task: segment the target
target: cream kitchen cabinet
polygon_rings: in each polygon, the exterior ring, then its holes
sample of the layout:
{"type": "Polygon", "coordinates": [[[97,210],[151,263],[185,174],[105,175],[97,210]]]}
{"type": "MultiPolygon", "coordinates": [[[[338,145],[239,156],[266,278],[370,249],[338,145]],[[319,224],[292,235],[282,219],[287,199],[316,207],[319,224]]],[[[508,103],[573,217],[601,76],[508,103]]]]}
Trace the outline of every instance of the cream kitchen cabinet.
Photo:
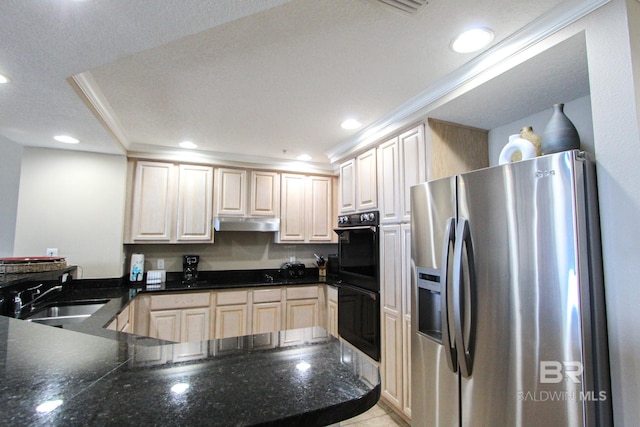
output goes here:
{"type": "Polygon", "coordinates": [[[243,336],[249,334],[249,290],[230,290],[228,291],[219,291],[215,292],[216,296],[215,311],[215,331],[214,338],[226,338],[243,336]]]}
{"type": "Polygon", "coordinates": [[[245,216],[247,213],[247,196],[248,192],[247,179],[247,170],[239,169],[215,168],[215,190],[214,194],[215,206],[215,215],[245,216]]]}
{"type": "Polygon", "coordinates": [[[172,347],[172,360],[177,361],[185,361],[203,358],[207,356],[210,325],[210,292],[200,292],[198,293],[188,293],[153,295],[149,298],[148,331],[147,336],[179,343],[172,347]]]}
{"type": "Polygon", "coordinates": [[[336,242],[336,237],[332,227],[336,223],[333,206],[333,177],[323,176],[312,176],[284,173],[281,176],[281,193],[280,230],[277,236],[277,243],[331,243],[336,242]]]}
{"type": "Polygon", "coordinates": [[[327,297],[327,313],[326,328],[329,333],[334,336],[338,337],[338,291],[336,287],[328,285],[326,285],[327,297]]]}
{"type": "Polygon", "coordinates": [[[404,222],[410,222],[410,187],[419,183],[426,181],[426,149],[424,133],[424,125],[421,124],[395,137],[384,142],[378,146],[378,175],[380,219],[382,224],[404,222]]]}
{"type": "Polygon", "coordinates": [[[382,225],[380,229],[380,255],[381,265],[380,269],[381,301],[381,354],[380,369],[382,390],[381,395],[387,402],[402,411],[404,404],[403,388],[409,386],[403,383],[403,307],[401,284],[402,277],[401,260],[400,256],[402,248],[400,225],[382,225]]]}
{"type": "Polygon", "coordinates": [[[215,189],[214,197],[215,203],[215,216],[257,216],[278,217],[280,208],[280,174],[276,172],[225,168],[216,168],[215,189]]]}
{"type": "Polygon", "coordinates": [[[280,174],[276,172],[254,170],[250,172],[249,191],[249,216],[259,216],[278,217],[280,213],[280,174]]]}
{"type": "Polygon", "coordinates": [[[179,243],[212,242],[212,202],[213,168],[206,166],[167,163],[137,160],[133,180],[133,191],[131,192],[129,222],[126,243],[179,243]]]}
{"type": "Polygon", "coordinates": [[[377,161],[376,148],[372,148],[352,159],[348,160],[340,165],[339,202],[339,213],[344,214],[369,210],[374,210],[378,207],[377,192],[377,161]]]}
{"type": "Polygon", "coordinates": [[[280,288],[270,288],[266,289],[257,289],[252,292],[252,310],[251,333],[257,334],[280,331],[282,329],[284,312],[283,307],[283,290],[280,288]]]}
{"type": "Polygon", "coordinates": [[[339,214],[345,214],[356,212],[356,184],[355,159],[350,159],[340,165],[339,172],[339,193],[338,198],[339,202],[339,214]]]}
{"type": "Polygon", "coordinates": [[[286,329],[295,329],[312,327],[320,325],[320,310],[318,296],[318,285],[310,286],[290,287],[287,289],[286,302],[286,329]]]}

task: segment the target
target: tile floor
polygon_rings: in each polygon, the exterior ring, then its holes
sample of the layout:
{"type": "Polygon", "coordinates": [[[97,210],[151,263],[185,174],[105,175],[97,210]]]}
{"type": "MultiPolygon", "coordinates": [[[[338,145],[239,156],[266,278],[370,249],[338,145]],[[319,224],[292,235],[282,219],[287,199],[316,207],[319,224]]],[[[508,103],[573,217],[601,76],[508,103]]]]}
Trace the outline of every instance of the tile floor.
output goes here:
{"type": "Polygon", "coordinates": [[[359,427],[369,426],[380,427],[409,427],[409,424],[403,420],[400,416],[393,412],[388,406],[381,402],[377,402],[379,403],[366,412],[353,418],[346,420],[340,422],[340,426],[359,427]]]}

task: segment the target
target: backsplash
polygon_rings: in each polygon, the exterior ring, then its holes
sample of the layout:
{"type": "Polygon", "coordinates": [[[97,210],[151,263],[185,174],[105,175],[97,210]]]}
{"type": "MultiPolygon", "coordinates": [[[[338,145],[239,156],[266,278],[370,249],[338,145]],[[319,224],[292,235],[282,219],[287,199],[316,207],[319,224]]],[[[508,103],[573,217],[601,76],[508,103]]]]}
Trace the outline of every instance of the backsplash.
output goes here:
{"type": "Polygon", "coordinates": [[[182,271],[182,255],[200,255],[198,269],[202,271],[257,269],[269,269],[278,268],[292,257],[309,267],[315,266],[315,260],[314,253],[325,255],[332,253],[337,253],[337,244],[277,244],[273,242],[274,238],[273,233],[244,232],[223,232],[215,234],[214,244],[147,244],[125,245],[123,271],[127,272],[129,268],[129,261],[132,253],[141,253],[145,255],[145,271],[158,269],[158,260],[164,260],[164,269],[168,272],[177,272],[182,271]]]}

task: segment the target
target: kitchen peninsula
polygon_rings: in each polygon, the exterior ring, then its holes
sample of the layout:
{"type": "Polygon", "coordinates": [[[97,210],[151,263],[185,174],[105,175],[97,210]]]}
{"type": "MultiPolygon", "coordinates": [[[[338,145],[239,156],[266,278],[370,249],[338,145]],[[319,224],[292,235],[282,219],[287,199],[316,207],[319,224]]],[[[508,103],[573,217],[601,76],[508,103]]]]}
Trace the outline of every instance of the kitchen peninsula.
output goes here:
{"type": "Polygon", "coordinates": [[[100,310],[80,324],[60,329],[0,315],[0,396],[3,402],[3,424],[8,425],[269,425],[328,425],[358,415],[376,404],[381,393],[377,366],[348,346],[318,327],[299,331],[300,336],[315,337],[291,344],[284,338],[291,330],[209,340],[196,343],[175,343],[109,330],[103,328],[116,313],[129,302],[130,290],[123,288],[78,289],[70,294],[80,298],[100,298],[110,300],[100,310]],[[207,350],[197,358],[182,358],[185,347],[194,345],[207,350]]]}

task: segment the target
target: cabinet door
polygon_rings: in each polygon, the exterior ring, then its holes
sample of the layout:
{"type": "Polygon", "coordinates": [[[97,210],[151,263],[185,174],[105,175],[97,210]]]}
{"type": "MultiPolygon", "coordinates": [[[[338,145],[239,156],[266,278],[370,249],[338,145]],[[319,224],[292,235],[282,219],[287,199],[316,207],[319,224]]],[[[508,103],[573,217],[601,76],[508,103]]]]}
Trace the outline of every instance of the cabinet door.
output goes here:
{"type": "Polygon", "coordinates": [[[265,303],[254,303],[252,310],[252,325],[251,334],[258,334],[272,332],[276,332],[281,330],[282,306],[282,302],[269,302],[265,303]]]}
{"type": "Polygon", "coordinates": [[[331,177],[310,176],[307,180],[307,226],[306,241],[311,242],[331,242],[335,234],[333,231],[333,220],[332,191],[333,183],[331,177]]]}
{"type": "Polygon", "coordinates": [[[174,165],[167,163],[139,161],[137,163],[134,184],[132,219],[132,224],[131,228],[133,241],[169,241],[171,237],[172,212],[174,205],[173,197],[174,191],[174,165]]]}
{"type": "Polygon", "coordinates": [[[400,222],[402,215],[400,204],[401,193],[400,190],[400,171],[398,138],[397,137],[381,144],[378,148],[378,171],[378,178],[380,217],[381,223],[389,223],[400,222]]]}
{"type": "Polygon", "coordinates": [[[133,333],[133,327],[132,322],[133,316],[131,315],[133,304],[129,304],[117,315],[116,322],[116,330],[120,332],[133,333]]]}
{"type": "Polygon", "coordinates": [[[215,331],[215,338],[227,338],[247,335],[248,320],[248,308],[247,304],[241,304],[237,305],[216,306],[215,331]]]}
{"type": "Polygon", "coordinates": [[[401,256],[401,266],[402,270],[401,275],[402,313],[402,350],[403,394],[403,405],[402,410],[407,416],[411,417],[411,276],[412,272],[411,267],[411,225],[406,223],[401,225],[401,243],[402,247],[401,256]]]}
{"type": "Polygon", "coordinates": [[[380,266],[382,315],[381,336],[381,369],[382,393],[389,402],[402,411],[403,405],[402,397],[403,383],[403,346],[402,333],[403,329],[402,308],[401,273],[402,269],[400,256],[402,248],[400,225],[386,225],[380,227],[380,252],[381,268],[380,266]]]}
{"type": "Polygon", "coordinates": [[[376,148],[370,150],[356,157],[356,171],[357,175],[356,184],[356,210],[359,211],[377,209],[377,175],[376,148]]]}
{"type": "Polygon", "coordinates": [[[211,241],[212,237],[212,195],[213,167],[190,165],[180,165],[179,170],[178,201],[177,224],[177,241],[211,241]]]}
{"type": "Polygon", "coordinates": [[[279,216],[280,208],[280,174],[275,172],[255,171],[251,171],[250,178],[250,216],[266,216],[275,217],[279,216]]]}
{"type": "Polygon", "coordinates": [[[299,300],[288,300],[286,303],[286,311],[287,329],[293,329],[306,328],[319,325],[319,312],[318,299],[303,299],[299,300]]]}
{"type": "Polygon", "coordinates": [[[176,345],[174,349],[174,361],[183,361],[200,359],[208,356],[209,325],[210,319],[210,312],[209,308],[193,308],[180,310],[180,341],[182,344],[176,345]]]}
{"type": "Polygon", "coordinates": [[[180,342],[180,310],[156,310],[150,312],[149,332],[149,336],[155,338],[176,342],[180,342]]]}
{"type": "Polygon", "coordinates": [[[247,214],[246,203],[247,188],[246,183],[247,171],[238,169],[216,168],[216,175],[215,183],[216,191],[215,195],[216,211],[216,215],[224,215],[243,216],[247,214]]]}
{"type": "Polygon", "coordinates": [[[292,174],[282,174],[281,179],[281,220],[279,236],[279,241],[290,242],[305,242],[306,217],[305,202],[305,186],[306,180],[304,175],[292,174]]]}
{"type": "Polygon", "coordinates": [[[340,214],[352,213],[356,211],[356,205],[355,200],[356,188],[355,159],[350,159],[340,165],[339,191],[339,210],[340,214]]]}
{"type": "Polygon", "coordinates": [[[337,309],[338,305],[338,292],[337,288],[326,284],[327,304],[327,324],[326,328],[329,333],[334,336],[338,338],[338,313],[337,309]]]}
{"type": "Polygon", "coordinates": [[[422,124],[400,135],[398,139],[399,143],[401,159],[400,188],[402,222],[410,222],[410,187],[426,181],[426,146],[424,130],[424,126],[422,124]]]}

